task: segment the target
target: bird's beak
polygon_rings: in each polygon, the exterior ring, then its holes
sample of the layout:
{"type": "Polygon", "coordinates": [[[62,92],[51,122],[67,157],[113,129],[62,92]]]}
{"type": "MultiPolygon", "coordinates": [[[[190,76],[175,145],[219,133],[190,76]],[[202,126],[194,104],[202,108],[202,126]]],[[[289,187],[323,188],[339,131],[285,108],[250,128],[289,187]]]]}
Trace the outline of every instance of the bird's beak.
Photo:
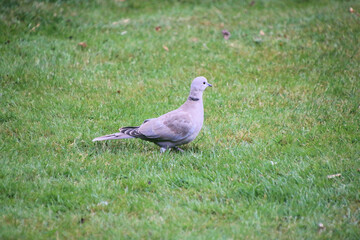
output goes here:
{"type": "Polygon", "coordinates": [[[206,84],[210,87],[212,87],[212,84],[208,83],[206,84]]]}

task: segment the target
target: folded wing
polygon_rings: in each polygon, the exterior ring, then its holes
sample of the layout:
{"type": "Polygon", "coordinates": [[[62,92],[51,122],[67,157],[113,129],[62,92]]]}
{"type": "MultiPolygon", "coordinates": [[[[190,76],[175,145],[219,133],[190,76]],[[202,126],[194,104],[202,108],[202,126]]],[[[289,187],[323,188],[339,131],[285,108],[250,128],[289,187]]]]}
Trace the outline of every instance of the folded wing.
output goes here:
{"type": "Polygon", "coordinates": [[[188,113],[180,111],[174,111],[157,118],[151,119],[145,122],[139,127],[138,131],[150,141],[164,141],[177,142],[181,141],[185,139],[189,136],[195,131],[195,127],[193,121],[191,117],[188,113]]]}

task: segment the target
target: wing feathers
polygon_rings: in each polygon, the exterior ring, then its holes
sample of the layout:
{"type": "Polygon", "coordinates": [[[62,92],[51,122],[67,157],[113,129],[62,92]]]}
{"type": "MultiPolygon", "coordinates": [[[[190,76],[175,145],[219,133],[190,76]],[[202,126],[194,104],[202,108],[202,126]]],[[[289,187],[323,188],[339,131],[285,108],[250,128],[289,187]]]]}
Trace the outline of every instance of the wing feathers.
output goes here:
{"type": "Polygon", "coordinates": [[[157,141],[167,141],[174,142],[181,141],[193,133],[195,128],[190,115],[188,113],[180,112],[175,112],[173,111],[158,118],[145,122],[141,125],[137,131],[144,136],[147,140],[156,142],[157,141]]]}

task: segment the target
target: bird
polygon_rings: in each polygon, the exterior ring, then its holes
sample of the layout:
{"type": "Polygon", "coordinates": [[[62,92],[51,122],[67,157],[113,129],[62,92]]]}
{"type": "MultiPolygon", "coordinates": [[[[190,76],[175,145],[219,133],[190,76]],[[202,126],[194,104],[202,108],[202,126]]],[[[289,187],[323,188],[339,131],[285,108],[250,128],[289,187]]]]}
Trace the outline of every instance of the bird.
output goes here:
{"type": "Polygon", "coordinates": [[[138,138],[142,140],[153,142],[160,147],[160,152],[163,153],[169,149],[174,149],[183,153],[183,149],[177,147],[189,143],[195,139],[199,133],[203,125],[204,119],[203,94],[204,90],[208,87],[212,87],[205,77],[201,76],[196,78],[191,82],[190,92],[188,97],[184,104],[183,104],[177,109],[169,112],[156,118],[146,119],[140,126],[132,127],[123,127],[119,129],[119,132],[99,137],[92,140],[93,142],[98,141],[117,139],[138,138]]]}

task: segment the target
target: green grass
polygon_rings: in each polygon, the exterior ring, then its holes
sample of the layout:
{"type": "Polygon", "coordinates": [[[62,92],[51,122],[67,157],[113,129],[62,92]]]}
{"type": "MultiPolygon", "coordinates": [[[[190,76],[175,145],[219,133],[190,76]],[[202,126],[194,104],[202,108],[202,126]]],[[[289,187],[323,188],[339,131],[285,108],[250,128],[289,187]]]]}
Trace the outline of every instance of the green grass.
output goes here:
{"type": "Polygon", "coordinates": [[[356,1],[256,1],[252,7],[249,1],[128,1],[0,1],[0,239],[236,239],[360,239],[360,233],[360,14],[360,3],[356,1]],[[191,80],[202,74],[215,86],[204,93],[205,124],[197,140],[184,147],[185,153],[170,152],[160,155],[158,146],[135,139],[94,143],[90,141],[95,137],[115,132],[120,126],[139,125],[145,119],[155,117],[176,108],[186,100],[191,80]],[[227,42],[220,33],[225,28],[232,33],[227,42]],[[342,175],[328,180],[327,175],[338,173],[342,175]],[[86,48],[77,45],[86,41],[86,48]],[[161,31],[156,31],[155,26],[161,26],[161,31]],[[356,13],[348,12],[351,6],[356,13]],[[322,222],[324,229],[317,227],[322,222]]]}

